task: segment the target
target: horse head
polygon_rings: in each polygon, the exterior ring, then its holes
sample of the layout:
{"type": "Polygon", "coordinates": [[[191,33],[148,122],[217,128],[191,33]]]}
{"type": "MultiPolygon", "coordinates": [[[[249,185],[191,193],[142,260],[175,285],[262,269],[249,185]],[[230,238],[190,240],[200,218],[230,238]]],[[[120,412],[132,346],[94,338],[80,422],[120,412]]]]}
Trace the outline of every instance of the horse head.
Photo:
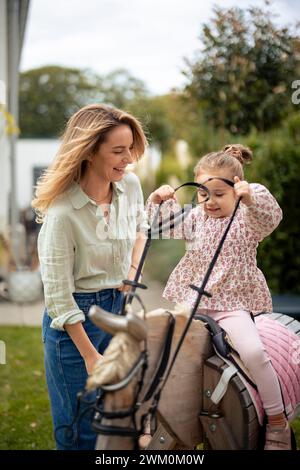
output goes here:
{"type": "Polygon", "coordinates": [[[92,306],[89,312],[89,316],[96,326],[113,335],[111,340],[102,358],[95,364],[92,375],[88,378],[86,387],[88,391],[100,388],[104,395],[104,408],[95,415],[94,426],[99,433],[108,433],[97,440],[97,449],[133,449],[138,435],[134,421],[134,411],[133,407],[138,378],[145,362],[145,357],[142,351],[142,345],[147,336],[146,322],[129,310],[125,316],[120,316],[107,312],[96,306],[92,306]]]}
{"type": "Polygon", "coordinates": [[[141,351],[140,342],[146,339],[147,335],[146,323],[136,315],[129,311],[126,316],[118,316],[105,311],[97,306],[92,306],[89,313],[89,317],[93,321],[95,325],[114,336],[105,352],[103,358],[98,361],[95,366],[92,375],[88,378],[87,385],[87,389],[91,390],[104,385],[119,383],[125,376],[132,367],[139,356],[141,351]]]}
{"type": "MultiPolygon", "coordinates": [[[[138,435],[142,431],[143,416],[146,415],[159,386],[187,321],[187,308],[182,306],[173,311],[158,309],[147,313],[143,321],[141,313],[136,315],[130,311],[124,316],[119,316],[105,312],[97,307],[92,306],[90,317],[95,324],[114,335],[101,360],[96,364],[92,376],[88,378],[87,388],[92,389],[100,387],[104,393],[104,411],[98,431],[112,434],[100,436],[97,445],[97,449],[133,449],[138,435]],[[124,434],[120,430],[120,426],[125,429],[124,434]],[[169,346],[165,341],[169,337],[169,346]],[[143,349],[146,343],[148,349],[143,349]],[[133,411],[138,411],[135,417],[133,411]],[[125,434],[131,430],[131,435],[125,434]],[[137,423],[136,429],[133,423],[137,423]],[[169,349],[169,354],[165,352],[169,349]]],[[[158,407],[159,416],[163,416],[164,423],[181,444],[182,448],[191,447],[202,441],[202,428],[197,414],[201,406],[202,396],[199,392],[202,388],[202,370],[204,361],[211,353],[209,335],[203,323],[195,320],[190,327],[186,340],[182,346],[174,367],[162,392],[158,407]],[[178,413],[179,406],[183,413],[178,413]]]]}

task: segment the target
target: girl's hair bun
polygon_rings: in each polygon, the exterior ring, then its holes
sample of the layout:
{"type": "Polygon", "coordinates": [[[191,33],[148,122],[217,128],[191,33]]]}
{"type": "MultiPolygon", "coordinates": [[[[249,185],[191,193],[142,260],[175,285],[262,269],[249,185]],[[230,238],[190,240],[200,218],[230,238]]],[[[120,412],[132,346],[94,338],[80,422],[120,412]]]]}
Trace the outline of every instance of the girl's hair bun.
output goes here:
{"type": "Polygon", "coordinates": [[[252,151],[247,147],[244,146],[240,144],[228,144],[230,145],[226,145],[223,149],[224,153],[228,154],[237,159],[242,165],[244,164],[248,164],[252,161],[253,157],[252,151]]]}

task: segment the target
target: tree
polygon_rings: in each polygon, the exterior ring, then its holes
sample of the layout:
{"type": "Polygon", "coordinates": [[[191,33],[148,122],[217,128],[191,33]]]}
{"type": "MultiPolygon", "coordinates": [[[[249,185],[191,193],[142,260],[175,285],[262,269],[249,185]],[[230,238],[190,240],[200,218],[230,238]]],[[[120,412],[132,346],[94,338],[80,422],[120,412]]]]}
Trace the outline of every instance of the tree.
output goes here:
{"type": "Polygon", "coordinates": [[[194,62],[187,62],[187,69],[185,73],[189,80],[186,90],[189,94],[203,109],[205,117],[213,126],[228,129],[231,133],[247,134],[253,127],[262,131],[277,126],[291,109],[291,83],[296,77],[299,58],[295,50],[297,43],[295,35],[287,28],[275,25],[272,15],[268,9],[254,8],[244,11],[239,8],[222,9],[217,6],[214,10],[214,17],[211,22],[203,25],[201,38],[204,46],[200,55],[194,62]]]}
{"type": "Polygon", "coordinates": [[[89,71],[82,71],[78,69],[60,67],[58,66],[47,66],[27,71],[21,74],[20,81],[20,125],[22,137],[55,137],[61,133],[67,121],[71,115],[81,107],[96,99],[101,99],[101,81],[99,77],[89,71]]]}
{"type": "Polygon", "coordinates": [[[45,66],[22,73],[20,79],[20,120],[21,136],[26,137],[55,137],[61,133],[69,117],[80,108],[92,102],[100,102],[113,105],[117,107],[126,108],[130,101],[148,95],[144,83],[133,77],[125,70],[118,70],[102,77],[89,70],[84,70],[54,66],[45,66]]]}
{"type": "Polygon", "coordinates": [[[128,107],[131,102],[140,100],[146,98],[149,94],[147,89],[143,81],[134,77],[125,69],[117,69],[102,78],[102,89],[106,102],[110,103],[119,108],[123,109],[128,107]]]}
{"type": "Polygon", "coordinates": [[[171,146],[174,133],[172,122],[168,119],[168,115],[163,96],[151,97],[152,96],[133,100],[128,106],[129,111],[139,118],[142,124],[148,138],[150,144],[156,144],[164,154],[171,146]]]}

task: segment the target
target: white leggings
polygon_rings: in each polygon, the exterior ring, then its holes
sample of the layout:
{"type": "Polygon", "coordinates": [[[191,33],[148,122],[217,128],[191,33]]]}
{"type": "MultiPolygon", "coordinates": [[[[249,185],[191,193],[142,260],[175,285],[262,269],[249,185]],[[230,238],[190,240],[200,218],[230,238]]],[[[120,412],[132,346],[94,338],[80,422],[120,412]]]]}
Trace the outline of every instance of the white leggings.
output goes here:
{"type": "Polygon", "coordinates": [[[199,312],[210,316],[226,331],[234,347],[239,354],[241,359],[249,371],[257,387],[265,411],[268,416],[280,414],[284,411],[280,387],[277,375],[265,350],[257,329],[251,317],[249,312],[241,310],[233,311],[219,311],[199,309],[199,312]]]}

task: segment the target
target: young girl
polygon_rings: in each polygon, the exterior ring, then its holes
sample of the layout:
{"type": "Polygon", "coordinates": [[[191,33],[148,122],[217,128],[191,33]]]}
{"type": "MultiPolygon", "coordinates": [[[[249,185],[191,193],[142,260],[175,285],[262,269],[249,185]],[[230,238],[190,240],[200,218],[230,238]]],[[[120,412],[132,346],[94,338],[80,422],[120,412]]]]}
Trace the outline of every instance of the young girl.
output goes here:
{"type": "MultiPolygon", "coordinates": [[[[240,144],[226,146],[222,151],[210,153],[201,158],[195,169],[195,180],[208,188],[210,192],[209,200],[192,210],[187,217],[182,231],[183,237],[187,242],[187,252],[171,274],[163,294],[165,298],[177,303],[188,303],[191,308],[194,304],[197,293],[188,286],[192,284],[200,286],[210,262],[233,212],[238,199],[241,198],[241,202],[216,264],[205,289],[213,296],[201,298],[201,312],[213,317],[227,333],[256,384],[268,419],[265,450],[290,450],[291,435],[289,426],[285,416],[280,387],[276,373],[265,351],[251,314],[272,311],[271,296],[264,276],[256,264],[257,245],[277,227],[282,217],[282,211],[274,198],[263,185],[244,182],[243,164],[252,161],[252,152],[240,144]],[[231,186],[219,178],[230,180],[235,185],[231,186]]],[[[176,200],[173,188],[165,184],[151,194],[149,200],[150,216],[153,212],[153,205],[171,199],[165,206],[169,213],[176,200]]],[[[179,228],[174,231],[178,234],[179,228]]]]}

